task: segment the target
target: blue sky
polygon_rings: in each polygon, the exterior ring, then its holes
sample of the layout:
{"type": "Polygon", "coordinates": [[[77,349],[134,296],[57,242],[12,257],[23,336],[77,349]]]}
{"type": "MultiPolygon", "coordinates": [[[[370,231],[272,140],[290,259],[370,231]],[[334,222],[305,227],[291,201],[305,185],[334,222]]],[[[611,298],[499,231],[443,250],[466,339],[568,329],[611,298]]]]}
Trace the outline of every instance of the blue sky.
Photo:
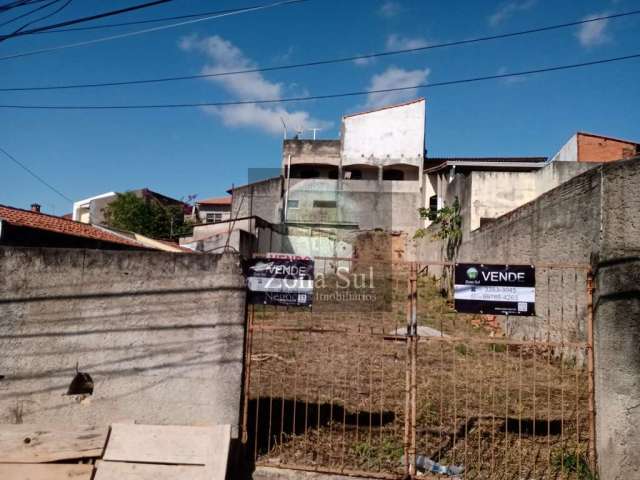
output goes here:
{"type": "MultiPolygon", "coordinates": [[[[196,193],[201,198],[220,195],[233,184],[245,183],[248,169],[279,167],[282,137],[280,117],[284,115],[290,128],[320,126],[319,138],[337,138],[341,114],[424,95],[427,100],[426,143],[430,156],[551,155],[576,131],[583,130],[640,141],[640,125],[636,119],[640,106],[640,59],[584,69],[407,92],[402,95],[369,96],[268,106],[216,109],[96,111],[49,111],[0,109],[0,145],[72,199],[79,199],[104,192],[146,187],[177,198],[196,193]]],[[[449,41],[571,21],[592,15],[637,9],[640,2],[631,0],[552,1],[548,0],[466,1],[404,0],[312,0],[305,3],[213,20],[128,38],[0,62],[0,87],[121,80],[201,73],[353,55],[449,41]]],[[[139,86],[40,92],[0,92],[0,104],[123,104],[191,102],[311,95],[434,82],[640,53],[640,15],[578,27],[514,38],[360,62],[232,77],[139,86]]],[[[60,214],[70,211],[72,206],[0,155],[0,203],[26,208],[33,202],[41,203],[45,212],[60,214]]],[[[135,26],[104,30],[33,35],[0,43],[0,56],[145,28],[135,26]]],[[[169,4],[101,22],[106,23],[231,8],[259,3],[240,1],[175,0],[169,4]]],[[[52,21],[142,2],[78,0],[52,21]]]]}

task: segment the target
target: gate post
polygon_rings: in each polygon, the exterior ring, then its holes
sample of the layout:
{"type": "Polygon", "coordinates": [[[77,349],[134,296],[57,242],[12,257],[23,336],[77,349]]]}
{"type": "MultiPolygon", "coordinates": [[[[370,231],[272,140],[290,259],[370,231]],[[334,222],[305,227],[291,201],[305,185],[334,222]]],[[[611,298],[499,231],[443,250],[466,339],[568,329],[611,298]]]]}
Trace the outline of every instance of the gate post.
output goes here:
{"type": "Polygon", "coordinates": [[[247,327],[244,364],[243,391],[244,395],[243,400],[242,435],[241,439],[242,443],[246,445],[248,438],[248,411],[250,391],[251,366],[252,346],[253,333],[254,313],[255,307],[252,303],[246,311],[248,316],[247,323],[247,327]]]}
{"type": "Polygon", "coordinates": [[[406,304],[407,324],[406,341],[407,347],[405,400],[405,417],[404,450],[405,474],[414,479],[416,473],[416,423],[417,383],[416,379],[417,333],[417,266],[415,262],[411,262],[407,282],[407,299],[406,304]]]}

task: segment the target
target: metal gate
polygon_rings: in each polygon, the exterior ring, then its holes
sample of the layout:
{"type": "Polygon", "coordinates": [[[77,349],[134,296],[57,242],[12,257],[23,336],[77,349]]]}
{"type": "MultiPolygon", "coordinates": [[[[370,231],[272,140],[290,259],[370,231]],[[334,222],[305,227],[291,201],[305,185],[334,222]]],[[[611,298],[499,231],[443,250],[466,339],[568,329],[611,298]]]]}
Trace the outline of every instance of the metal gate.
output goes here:
{"type": "Polygon", "coordinates": [[[594,436],[591,277],[588,267],[576,265],[538,265],[536,269],[537,317],[502,318],[457,314],[440,292],[440,285],[430,276],[452,266],[444,263],[379,262],[340,258],[316,258],[316,299],[312,310],[249,305],[244,389],[243,440],[256,465],[395,479],[424,470],[464,478],[546,479],[569,478],[588,479],[595,470],[594,436]]]}

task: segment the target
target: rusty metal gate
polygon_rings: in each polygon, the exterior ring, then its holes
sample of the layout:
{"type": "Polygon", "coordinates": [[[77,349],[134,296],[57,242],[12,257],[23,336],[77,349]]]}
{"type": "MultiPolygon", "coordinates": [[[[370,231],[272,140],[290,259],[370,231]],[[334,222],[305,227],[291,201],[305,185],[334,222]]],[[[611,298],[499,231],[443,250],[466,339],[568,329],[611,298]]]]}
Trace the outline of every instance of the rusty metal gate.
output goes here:
{"type": "Polygon", "coordinates": [[[498,317],[458,314],[452,309],[434,277],[452,266],[446,263],[372,262],[342,258],[316,258],[316,298],[312,309],[261,306],[249,306],[244,385],[243,440],[255,465],[384,478],[412,477],[423,470],[472,479],[518,479],[595,478],[591,280],[590,268],[578,265],[536,265],[536,317],[498,317]]]}

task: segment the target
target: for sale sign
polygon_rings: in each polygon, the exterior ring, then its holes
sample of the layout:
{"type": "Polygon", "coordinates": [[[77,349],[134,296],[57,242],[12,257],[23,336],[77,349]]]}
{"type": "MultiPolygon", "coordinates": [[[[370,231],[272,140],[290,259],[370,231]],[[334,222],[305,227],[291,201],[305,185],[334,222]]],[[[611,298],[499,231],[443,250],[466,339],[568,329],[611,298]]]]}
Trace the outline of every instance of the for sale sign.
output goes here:
{"type": "Polygon", "coordinates": [[[254,304],[282,305],[291,306],[310,306],[313,301],[314,279],[314,264],[312,258],[287,255],[273,254],[265,258],[258,258],[250,260],[247,264],[246,271],[249,303],[254,304]]]}
{"type": "Polygon", "coordinates": [[[456,264],[454,279],[454,298],[456,311],[463,313],[475,313],[501,315],[508,315],[531,316],[535,315],[535,267],[528,265],[498,265],[466,264],[456,264]]]}

